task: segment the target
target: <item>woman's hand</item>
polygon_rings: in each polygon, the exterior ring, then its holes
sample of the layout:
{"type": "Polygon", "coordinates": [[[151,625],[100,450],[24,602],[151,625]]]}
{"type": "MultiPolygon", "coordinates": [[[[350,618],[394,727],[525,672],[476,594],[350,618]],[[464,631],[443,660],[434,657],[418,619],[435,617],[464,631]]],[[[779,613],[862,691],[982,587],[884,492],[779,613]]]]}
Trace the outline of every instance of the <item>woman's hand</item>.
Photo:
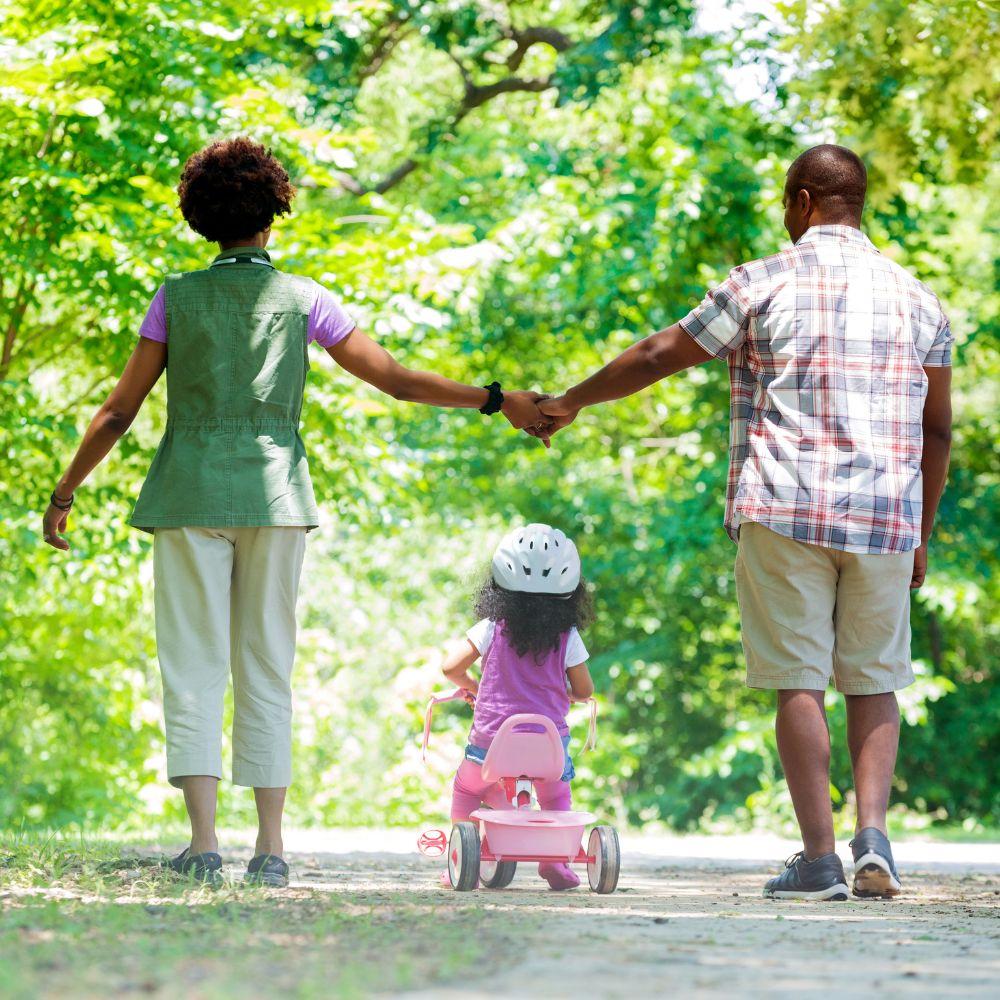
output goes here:
{"type": "Polygon", "coordinates": [[[544,415],[539,408],[539,401],[546,397],[536,392],[526,391],[510,391],[504,393],[504,401],[501,408],[502,413],[514,428],[519,430],[548,422],[544,415]]]}
{"type": "Polygon", "coordinates": [[[57,549],[68,551],[70,547],[69,543],[62,537],[66,532],[69,511],[59,509],[50,503],[45,512],[43,519],[43,540],[48,544],[57,549]]]}

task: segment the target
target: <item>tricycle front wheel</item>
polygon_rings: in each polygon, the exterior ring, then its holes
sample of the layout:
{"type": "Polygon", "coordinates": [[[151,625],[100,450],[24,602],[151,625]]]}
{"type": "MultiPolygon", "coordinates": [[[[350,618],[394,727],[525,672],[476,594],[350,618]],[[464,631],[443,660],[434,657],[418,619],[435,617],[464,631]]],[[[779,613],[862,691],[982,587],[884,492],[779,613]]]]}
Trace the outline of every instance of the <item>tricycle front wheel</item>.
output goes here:
{"type": "Polygon", "coordinates": [[[480,874],[480,840],[477,826],[469,822],[460,822],[452,828],[448,846],[448,871],[452,887],[457,891],[469,891],[478,887],[480,874]]]}
{"type": "Polygon", "coordinates": [[[597,826],[592,829],[588,842],[587,854],[595,859],[587,865],[589,885],[595,893],[606,894],[614,892],[617,886],[620,872],[620,849],[616,831],[611,826],[597,826]]]}

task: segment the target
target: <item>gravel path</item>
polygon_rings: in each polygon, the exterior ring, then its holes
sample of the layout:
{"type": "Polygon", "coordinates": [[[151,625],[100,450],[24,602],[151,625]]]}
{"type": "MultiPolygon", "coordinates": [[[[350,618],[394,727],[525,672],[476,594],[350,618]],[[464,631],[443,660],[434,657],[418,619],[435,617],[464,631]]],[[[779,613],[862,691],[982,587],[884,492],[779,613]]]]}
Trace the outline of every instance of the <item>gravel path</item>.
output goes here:
{"type": "Polygon", "coordinates": [[[896,852],[907,892],[895,901],[853,901],[822,904],[763,900],[760,895],[763,880],[796,845],[773,838],[623,838],[623,875],[618,893],[600,898],[584,888],[567,893],[551,893],[525,865],[508,891],[459,894],[436,887],[439,863],[420,858],[408,847],[413,835],[396,831],[293,834],[294,892],[396,897],[401,893],[432,916],[443,907],[467,909],[469,934],[482,936],[497,962],[474,981],[433,983],[415,995],[431,997],[635,997],[675,995],[714,997],[836,994],[840,996],[1000,996],[1000,848],[987,844],[899,844],[896,852]]]}

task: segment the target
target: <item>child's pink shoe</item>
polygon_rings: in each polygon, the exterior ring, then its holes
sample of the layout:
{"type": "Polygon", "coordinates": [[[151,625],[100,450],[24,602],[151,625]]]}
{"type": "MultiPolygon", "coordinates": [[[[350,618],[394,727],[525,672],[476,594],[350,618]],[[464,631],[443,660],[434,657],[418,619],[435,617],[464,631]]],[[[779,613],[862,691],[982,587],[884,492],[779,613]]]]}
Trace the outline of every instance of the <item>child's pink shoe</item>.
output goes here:
{"type": "Polygon", "coordinates": [[[453,888],[447,868],[441,872],[439,879],[440,887],[450,890],[453,888]]]}
{"type": "Polygon", "coordinates": [[[565,890],[575,888],[580,885],[580,879],[566,864],[542,862],[538,867],[538,875],[548,882],[550,888],[554,890],[565,890]]]}

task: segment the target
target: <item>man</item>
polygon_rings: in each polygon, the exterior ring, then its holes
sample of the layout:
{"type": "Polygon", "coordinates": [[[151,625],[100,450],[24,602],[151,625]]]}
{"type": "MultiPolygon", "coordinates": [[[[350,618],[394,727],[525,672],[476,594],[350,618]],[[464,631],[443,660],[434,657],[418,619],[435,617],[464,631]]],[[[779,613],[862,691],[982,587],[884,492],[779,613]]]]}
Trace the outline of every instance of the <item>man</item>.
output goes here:
{"type": "Polygon", "coordinates": [[[784,190],[785,226],[795,246],[776,255],[738,267],[684,319],[632,346],[600,371],[561,396],[540,404],[553,423],[531,432],[545,437],[570,423],[582,407],[633,394],[660,379],[716,357],[728,359],[731,388],[731,443],[725,526],[739,547],[735,570],[749,686],[777,690],[776,739],[805,848],[765,887],[765,895],[780,898],[847,899],[847,882],[835,845],[828,776],[830,748],[823,696],[831,675],[846,699],[849,743],[857,797],[853,892],[860,896],[893,896],[901,887],[887,836],[886,815],[898,744],[899,714],[894,691],[911,683],[908,589],[920,587],[926,574],[928,542],[946,477],[950,446],[950,328],[936,297],[903,269],[879,254],[860,229],[867,179],[860,157],[840,146],[820,145],[802,154],[789,169],[784,190]]]}

